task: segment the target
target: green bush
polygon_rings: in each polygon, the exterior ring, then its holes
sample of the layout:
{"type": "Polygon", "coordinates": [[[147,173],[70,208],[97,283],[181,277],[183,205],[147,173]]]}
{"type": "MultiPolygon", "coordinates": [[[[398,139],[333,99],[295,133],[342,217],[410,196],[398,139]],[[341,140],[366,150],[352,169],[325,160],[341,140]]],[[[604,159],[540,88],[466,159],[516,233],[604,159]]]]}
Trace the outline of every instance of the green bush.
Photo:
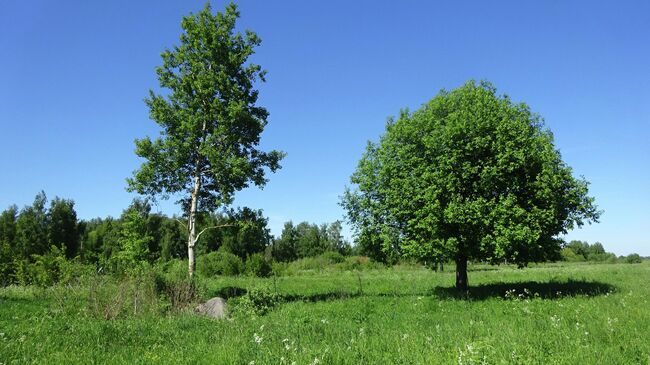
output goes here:
{"type": "Polygon", "coordinates": [[[86,279],[96,275],[97,270],[95,266],[91,264],[85,264],[81,262],[77,258],[70,260],[66,260],[60,261],[59,272],[59,283],[64,284],[72,284],[86,281],[86,279]]]}
{"type": "Polygon", "coordinates": [[[272,270],[273,274],[277,276],[281,276],[293,274],[294,272],[289,269],[290,264],[286,262],[281,262],[273,261],[272,263],[271,261],[272,270]]]}
{"type": "Polygon", "coordinates": [[[324,269],[328,264],[326,260],[320,256],[314,257],[307,257],[294,261],[289,264],[289,270],[295,272],[300,271],[304,271],[313,270],[320,271],[324,269]]]}
{"type": "Polygon", "coordinates": [[[326,251],[328,252],[324,252],[321,256],[324,260],[330,264],[335,264],[340,263],[345,261],[345,257],[341,254],[339,252],[333,251],[326,251]]]}
{"type": "Polygon", "coordinates": [[[282,298],[279,294],[267,291],[267,290],[254,288],[250,290],[243,296],[231,299],[230,304],[231,308],[231,313],[235,315],[249,316],[254,315],[263,315],[283,302],[282,298]]]}
{"type": "Polygon", "coordinates": [[[625,258],[625,262],[628,263],[632,264],[636,263],[640,263],[642,262],[642,258],[638,254],[634,253],[629,255],[625,258]]]}
{"type": "Polygon", "coordinates": [[[349,271],[356,270],[365,270],[385,268],[383,264],[375,261],[366,256],[354,256],[350,257],[347,257],[343,263],[336,265],[339,270],[349,271]]]}
{"type": "Polygon", "coordinates": [[[233,276],[241,274],[243,271],[243,264],[241,259],[237,256],[223,249],[200,256],[197,261],[197,271],[205,277],[213,277],[218,275],[229,276],[233,276]]]}
{"type": "Polygon", "coordinates": [[[560,250],[561,256],[563,261],[572,262],[578,262],[585,261],[585,258],[581,255],[577,254],[572,248],[568,247],[565,247],[560,250]]]}
{"type": "Polygon", "coordinates": [[[36,285],[42,287],[47,287],[58,283],[69,284],[82,278],[93,275],[96,271],[94,265],[86,264],[82,264],[77,258],[70,260],[66,259],[63,249],[53,246],[48,252],[42,255],[32,255],[32,260],[19,260],[14,262],[14,268],[15,272],[14,277],[15,281],[23,285],[36,285]]]}
{"type": "Polygon", "coordinates": [[[386,267],[382,264],[372,260],[366,256],[358,256],[344,257],[337,253],[325,253],[315,257],[309,257],[297,260],[284,266],[277,266],[282,271],[275,271],[276,274],[291,275],[295,274],[301,271],[321,271],[326,269],[344,271],[377,269],[386,267]]]}
{"type": "Polygon", "coordinates": [[[88,282],[88,287],[87,312],[91,317],[109,320],[139,316],[155,315],[161,313],[164,307],[161,305],[157,290],[155,277],[151,269],[133,275],[120,278],[104,275],[96,275],[90,278],[88,282]]]}
{"type": "Polygon", "coordinates": [[[273,271],[271,265],[265,258],[263,254],[259,253],[256,253],[249,256],[246,262],[246,272],[251,275],[259,277],[269,277],[273,271]]]}
{"type": "Polygon", "coordinates": [[[158,293],[163,300],[164,309],[182,310],[191,306],[200,300],[205,297],[205,293],[207,292],[205,283],[198,277],[189,278],[188,272],[187,261],[175,259],[156,265],[155,270],[155,274],[156,288],[158,293]]]}

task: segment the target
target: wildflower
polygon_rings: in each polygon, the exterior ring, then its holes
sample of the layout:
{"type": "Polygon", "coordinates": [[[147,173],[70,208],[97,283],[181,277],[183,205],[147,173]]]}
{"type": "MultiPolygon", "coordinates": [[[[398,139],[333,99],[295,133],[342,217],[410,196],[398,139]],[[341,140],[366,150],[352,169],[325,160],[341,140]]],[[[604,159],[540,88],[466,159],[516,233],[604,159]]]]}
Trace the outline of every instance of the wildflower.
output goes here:
{"type": "Polygon", "coordinates": [[[316,356],[313,361],[309,364],[311,365],[315,365],[320,363],[320,361],[316,356]]]}
{"type": "Polygon", "coordinates": [[[255,332],[253,336],[254,338],[254,342],[255,342],[259,345],[263,341],[263,337],[260,336],[256,333],[255,332]]]}
{"type": "Polygon", "coordinates": [[[323,318],[322,320],[321,318],[321,323],[326,324],[328,324],[329,323],[327,319],[323,318]]]}
{"type": "Polygon", "coordinates": [[[559,326],[560,318],[556,315],[554,315],[550,317],[552,323],[554,327],[555,327],[559,326]]]}

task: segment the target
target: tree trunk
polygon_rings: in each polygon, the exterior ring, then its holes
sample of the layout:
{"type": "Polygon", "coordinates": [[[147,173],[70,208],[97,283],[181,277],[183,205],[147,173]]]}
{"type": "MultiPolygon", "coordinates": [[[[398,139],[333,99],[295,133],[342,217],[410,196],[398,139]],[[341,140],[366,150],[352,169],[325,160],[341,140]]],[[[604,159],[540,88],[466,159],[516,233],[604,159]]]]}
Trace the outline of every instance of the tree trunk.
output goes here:
{"type": "MultiPolygon", "coordinates": [[[[197,156],[195,163],[194,187],[192,192],[190,210],[188,220],[188,229],[189,233],[188,242],[188,272],[191,279],[195,271],[195,258],[194,249],[197,239],[198,239],[196,231],[196,217],[198,201],[198,198],[201,186],[201,173],[200,158],[197,156]]],[[[206,121],[203,121],[202,130],[203,135],[199,145],[199,150],[205,139],[206,125],[206,121]]]]}
{"type": "Polygon", "coordinates": [[[467,264],[467,258],[462,256],[456,258],[456,290],[466,291],[468,288],[467,264]]]}
{"type": "Polygon", "coordinates": [[[190,277],[192,277],[194,273],[195,269],[195,259],[194,248],[197,240],[196,233],[196,218],[198,195],[201,183],[199,174],[197,173],[194,179],[194,187],[191,198],[191,202],[188,223],[188,230],[189,234],[188,241],[188,272],[190,277]]]}

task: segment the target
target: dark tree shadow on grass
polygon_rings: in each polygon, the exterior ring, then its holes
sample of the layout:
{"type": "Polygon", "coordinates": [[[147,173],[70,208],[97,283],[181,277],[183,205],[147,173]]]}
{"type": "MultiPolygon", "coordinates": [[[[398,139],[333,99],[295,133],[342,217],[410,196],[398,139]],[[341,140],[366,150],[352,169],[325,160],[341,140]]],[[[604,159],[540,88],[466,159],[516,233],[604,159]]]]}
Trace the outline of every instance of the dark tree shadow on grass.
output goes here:
{"type": "Polygon", "coordinates": [[[281,295],[284,301],[289,302],[299,301],[311,303],[316,302],[336,300],[343,300],[357,298],[365,296],[358,292],[336,291],[328,292],[302,295],[300,294],[289,294],[281,295]]]}
{"type": "MultiPolygon", "coordinates": [[[[364,295],[357,292],[341,291],[330,291],[330,292],[307,294],[294,294],[278,293],[279,299],[284,302],[293,302],[297,301],[308,302],[316,302],[334,300],[340,300],[356,298],[364,295]]],[[[243,296],[249,293],[247,289],[239,287],[227,286],[229,287],[223,287],[210,293],[211,297],[217,296],[225,299],[226,300],[243,296]]]]}
{"type": "Polygon", "coordinates": [[[9,304],[28,304],[37,302],[42,301],[42,298],[32,298],[14,297],[6,295],[0,295],[0,305],[9,304]]]}
{"type": "Polygon", "coordinates": [[[244,295],[247,294],[247,290],[241,287],[227,286],[228,287],[223,287],[216,291],[212,293],[212,297],[218,296],[227,300],[231,298],[239,297],[244,295]]]}
{"type": "Polygon", "coordinates": [[[566,297],[585,296],[597,296],[604,295],[615,292],[617,288],[612,285],[605,283],[593,281],[573,280],[561,281],[539,282],[533,281],[506,283],[499,283],[481,284],[474,286],[470,286],[468,291],[459,291],[454,287],[436,287],[432,290],[431,294],[442,299],[484,300],[492,298],[515,299],[532,299],[536,298],[545,299],[558,299],[566,297]]]}
{"type": "MultiPolygon", "coordinates": [[[[349,291],[337,290],[319,293],[307,294],[295,294],[277,293],[277,298],[281,303],[298,302],[311,303],[340,300],[348,300],[358,298],[383,297],[423,297],[432,296],[441,299],[472,300],[486,300],[492,298],[498,298],[515,300],[528,299],[558,299],[567,297],[607,295],[616,291],[616,287],[602,282],[574,280],[560,281],[541,282],[531,281],[507,283],[499,283],[481,284],[471,287],[467,292],[459,291],[454,287],[436,287],[425,293],[365,293],[358,291],[349,291]]],[[[236,298],[247,294],[247,290],[240,287],[224,287],[217,290],[214,294],[225,299],[236,298]]]]}

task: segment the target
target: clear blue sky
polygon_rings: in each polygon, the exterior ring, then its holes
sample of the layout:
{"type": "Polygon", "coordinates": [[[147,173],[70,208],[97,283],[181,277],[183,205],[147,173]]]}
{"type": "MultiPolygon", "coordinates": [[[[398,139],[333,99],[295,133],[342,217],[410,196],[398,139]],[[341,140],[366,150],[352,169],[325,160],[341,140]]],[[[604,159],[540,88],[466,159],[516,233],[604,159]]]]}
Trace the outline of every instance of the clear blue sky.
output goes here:
{"type": "MultiPolygon", "coordinates": [[[[250,189],[239,194],[234,204],[263,209],[276,235],[286,220],[326,223],[344,217],[337,202],[369,138],[375,141],[384,129],[386,118],[406,107],[416,109],[443,88],[451,89],[470,79],[488,79],[516,101],[524,101],[543,116],[556,137],[556,144],[576,175],[584,175],[591,183],[591,193],[605,212],[600,223],[570,233],[568,238],[602,242],[607,250],[620,254],[650,254],[650,1],[511,1],[507,2],[463,1],[240,1],[240,27],[255,30],[264,41],[253,60],[268,70],[268,83],[261,85],[260,103],[272,113],[261,143],[265,149],[278,148],[289,154],[264,190],[250,189]]],[[[181,16],[200,10],[204,1],[76,1],[10,0],[0,2],[0,206],[30,204],[38,191],[74,199],[80,218],[118,216],[134,196],[125,191],[125,180],[140,163],[133,152],[133,139],[158,133],[142,100],[149,89],[157,87],[154,69],[160,62],[159,53],[178,42],[181,16]]],[[[180,212],[172,203],[163,203],[157,208],[168,214],[180,212]]],[[[213,9],[222,9],[226,2],[213,0],[213,9]]]]}

